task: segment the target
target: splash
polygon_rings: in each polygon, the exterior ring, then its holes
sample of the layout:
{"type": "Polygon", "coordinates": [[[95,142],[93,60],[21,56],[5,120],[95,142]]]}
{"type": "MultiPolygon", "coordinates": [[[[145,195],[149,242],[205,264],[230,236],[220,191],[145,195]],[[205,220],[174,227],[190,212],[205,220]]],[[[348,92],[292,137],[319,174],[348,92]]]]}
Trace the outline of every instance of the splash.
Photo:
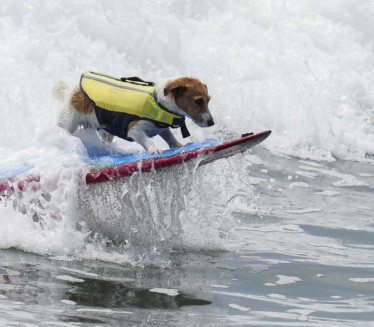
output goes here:
{"type": "Polygon", "coordinates": [[[230,201],[238,191],[238,167],[230,160],[219,162],[198,168],[199,159],[184,164],[148,173],[138,173],[126,178],[99,183],[85,185],[82,170],[69,168],[61,170],[54,181],[41,179],[41,190],[24,192],[20,195],[14,195],[0,203],[0,214],[14,219],[6,219],[5,227],[0,230],[1,248],[15,247],[23,250],[56,257],[66,256],[75,259],[97,259],[122,263],[167,265],[171,253],[178,249],[199,251],[232,249],[230,242],[230,232],[234,225],[231,216],[230,201]],[[225,177],[220,176],[223,170],[227,172],[225,177]]]}

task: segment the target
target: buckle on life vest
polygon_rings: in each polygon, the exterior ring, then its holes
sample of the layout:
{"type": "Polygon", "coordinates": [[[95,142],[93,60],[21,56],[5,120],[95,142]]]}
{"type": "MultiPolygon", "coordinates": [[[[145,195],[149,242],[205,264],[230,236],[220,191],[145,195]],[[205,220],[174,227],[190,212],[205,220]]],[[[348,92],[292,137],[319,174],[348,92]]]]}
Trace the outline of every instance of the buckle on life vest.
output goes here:
{"type": "Polygon", "coordinates": [[[121,77],[120,80],[124,82],[127,82],[140,85],[153,86],[154,86],[154,82],[146,81],[138,77],[134,76],[135,77],[121,77]]]}
{"type": "Polygon", "coordinates": [[[178,127],[181,127],[185,120],[185,117],[175,117],[174,119],[173,117],[172,126],[176,128],[178,127]]]}

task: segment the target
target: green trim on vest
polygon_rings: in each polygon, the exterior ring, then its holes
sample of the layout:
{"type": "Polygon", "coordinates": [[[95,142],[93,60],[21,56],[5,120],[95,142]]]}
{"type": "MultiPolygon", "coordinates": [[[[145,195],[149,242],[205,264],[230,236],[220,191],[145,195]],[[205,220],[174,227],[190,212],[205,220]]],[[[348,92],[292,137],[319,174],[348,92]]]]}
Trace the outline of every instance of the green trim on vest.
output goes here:
{"type": "Polygon", "coordinates": [[[133,116],[132,121],[143,119],[151,120],[162,126],[176,128],[181,127],[184,123],[185,117],[173,113],[162,107],[157,103],[156,98],[155,88],[151,83],[121,79],[107,75],[91,72],[86,72],[81,77],[80,87],[86,97],[93,101],[96,107],[114,113],[122,113],[133,116]]]}

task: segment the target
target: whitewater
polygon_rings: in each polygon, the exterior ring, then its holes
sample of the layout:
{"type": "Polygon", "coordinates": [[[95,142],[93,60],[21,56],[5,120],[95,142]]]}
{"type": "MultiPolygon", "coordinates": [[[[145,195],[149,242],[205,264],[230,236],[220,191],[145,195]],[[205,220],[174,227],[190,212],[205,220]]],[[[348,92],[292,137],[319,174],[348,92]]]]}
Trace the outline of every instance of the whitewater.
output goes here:
{"type": "MultiPolygon", "coordinates": [[[[0,199],[0,326],[117,326],[374,326],[374,226],[373,222],[374,154],[374,2],[367,0],[314,1],[302,0],[96,1],[0,0],[0,179],[24,172],[40,175],[43,190],[0,199]],[[191,136],[187,141],[174,131],[180,143],[199,142],[209,138],[229,139],[248,132],[273,131],[267,140],[245,153],[200,167],[196,162],[157,172],[139,174],[110,183],[84,185],[84,177],[88,170],[86,161],[90,154],[118,154],[143,152],[139,145],[116,138],[112,144],[103,144],[94,131],[80,129],[73,136],[56,126],[56,114],[61,104],[51,96],[51,87],[59,79],[77,86],[81,74],[87,70],[118,76],[139,76],[145,80],[192,75],[207,84],[211,96],[210,109],[215,121],[214,127],[202,129],[187,120],[191,136]]],[[[167,146],[160,138],[154,139],[162,150],[167,146]]]]}

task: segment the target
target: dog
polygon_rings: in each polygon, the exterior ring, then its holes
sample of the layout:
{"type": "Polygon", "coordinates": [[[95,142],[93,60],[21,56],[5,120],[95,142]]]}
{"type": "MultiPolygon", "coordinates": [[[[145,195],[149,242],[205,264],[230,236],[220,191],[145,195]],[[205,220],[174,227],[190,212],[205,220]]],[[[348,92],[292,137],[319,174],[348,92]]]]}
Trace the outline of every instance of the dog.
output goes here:
{"type": "Polygon", "coordinates": [[[82,75],[79,87],[70,88],[66,82],[60,81],[53,86],[52,93],[58,99],[64,102],[57,114],[57,125],[73,134],[80,126],[96,129],[103,142],[112,142],[114,135],[130,141],[135,141],[151,154],[162,154],[161,150],[157,148],[151,138],[157,135],[161,136],[171,148],[183,146],[171,132],[170,128],[181,128],[183,137],[190,136],[184,121],[186,116],[200,127],[214,126],[214,121],[208,107],[210,97],[207,86],[194,77],[180,77],[172,79],[161,79],[154,83],[144,81],[136,77],[130,78],[118,78],[93,72],[89,72],[82,75]]]}

